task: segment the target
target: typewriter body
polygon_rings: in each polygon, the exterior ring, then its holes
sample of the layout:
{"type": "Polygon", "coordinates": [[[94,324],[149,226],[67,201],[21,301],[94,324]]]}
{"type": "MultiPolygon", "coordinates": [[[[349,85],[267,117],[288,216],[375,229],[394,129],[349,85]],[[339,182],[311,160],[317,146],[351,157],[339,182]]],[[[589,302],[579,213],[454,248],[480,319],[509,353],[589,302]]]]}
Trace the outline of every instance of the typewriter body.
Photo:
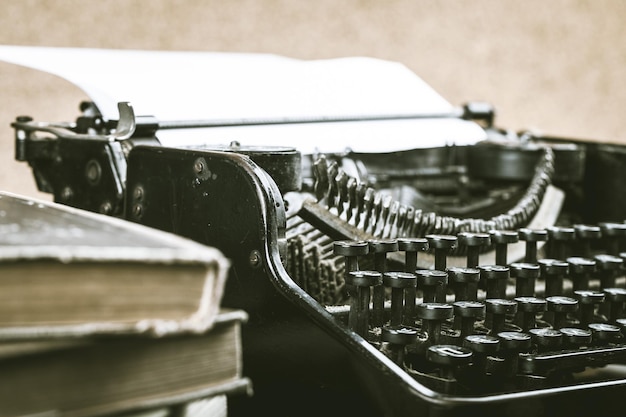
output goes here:
{"type": "MultiPolygon", "coordinates": [[[[302,153],[297,146],[249,146],[243,141],[197,146],[164,146],[158,137],[169,126],[151,116],[135,115],[131,104],[119,103],[120,120],[106,120],[93,103],[84,102],[77,120],[64,123],[40,122],[21,116],[14,121],[16,158],[31,165],[39,190],[53,194],[55,201],[172,232],[220,249],[233,262],[222,304],[246,310],[250,319],[244,330],[244,374],[253,380],[254,396],[232,399],[231,414],[431,416],[460,415],[478,411],[486,415],[598,415],[624,406],[619,394],[626,394],[626,281],[621,259],[626,257],[625,147],[503,130],[496,124],[491,106],[471,102],[447,118],[473,121],[484,130],[486,139],[469,145],[451,145],[372,153],[354,151],[302,153]]],[[[176,128],[212,127],[192,122],[176,128]]],[[[320,121],[289,121],[307,127],[320,121]]],[[[366,123],[367,119],[335,122],[366,123]]]]}

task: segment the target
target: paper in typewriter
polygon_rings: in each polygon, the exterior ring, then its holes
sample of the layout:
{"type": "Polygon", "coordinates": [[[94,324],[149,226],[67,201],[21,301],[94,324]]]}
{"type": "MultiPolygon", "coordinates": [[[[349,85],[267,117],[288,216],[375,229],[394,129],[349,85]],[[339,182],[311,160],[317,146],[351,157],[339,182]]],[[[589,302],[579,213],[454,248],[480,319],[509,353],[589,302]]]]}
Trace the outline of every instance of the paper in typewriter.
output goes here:
{"type": "Polygon", "coordinates": [[[123,101],[131,102],[137,115],[155,116],[160,122],[200,120],[233,123],[255,121],[321,120],[376,118],[391,119],[395,116],[422,115],[422,118],[342,122],[258,124],[252,126],[214,127],[208,129],[160,130],[157,136],[164,146],[200,146],[204,144],[228,144],[235,139],[245,146],[294,146],[303,153],[322,152],[342,152],[349,149],[359,152],[384,152],[453,144],[464,145],[484,139],[485,132],[476,124],[455,118],[440,117],[452,113],[455,108],[415,74],[399,63],[361,57],[306,61],[266,54],[117,50],[68,48],[0,46],[0,60],[33,68],[60,76],[81,88],[98,107],[105,119],[114,120],[119,117],[117,103],[123,101]]]}

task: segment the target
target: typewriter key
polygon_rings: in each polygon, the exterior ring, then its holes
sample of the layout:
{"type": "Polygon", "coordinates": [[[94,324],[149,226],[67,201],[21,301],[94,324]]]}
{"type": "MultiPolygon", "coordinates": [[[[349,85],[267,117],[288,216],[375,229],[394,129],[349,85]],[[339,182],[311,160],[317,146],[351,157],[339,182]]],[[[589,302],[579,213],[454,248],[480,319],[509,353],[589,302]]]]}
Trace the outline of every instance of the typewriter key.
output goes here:
{"type": "Polygon", "coordinates": [[[575,229],[571,227],[563,227],[553,226],[547,228],[548,236],[548,246],[547,255],[555,259],[564,260],[570,253],[569,243],[575,239],[575,229]]]}
{"type": "Polygon", "coordinates": [[[363,337],[367,337],[369,325],[369,309],[371,294],[371,287],[382,286],[382,274],[377,271],[353,271],[349,273],[347,284],[356,287],[356,292],[355,297],[357,301],[355,310],[352,309],[352,302],[349,314],[348,324],[355,332],[363,337]]]}
{"type": "Polygon", "coordinates": [[[458,267],[449,267],[447,270],[448,280],[454,289],[455,295],[455,301],[464,301],[468,300],[475,301],[477,298],[477,287],[480,277],[480,273],[479,269],[458,267]]]}
{"type": "Polygon", "coordinates": [[[489,233],[491,238],[491,242],[495,245],[495,263],[498,265],[508,265],[508,245],[519,241],[519,236],[517,231],[507,230],[491,230],[489,233]]]}
{"type": "Polygon", "coordinates": [[[574,292],[574,296],[579,302],[579,319],[581,327],[586,328],[591,323],[596,322],[596,307],[602,303],[605,298],[605,294],[602,292],[587,290],[578,290],[574,292]]]}
{"type": "Polygon", "coordinates": [[[618,223],[605,222],[599,224],[607,253],[611,255],[617,255],[620,253],[623,242],[626,237],[626,224],[618,223]]]}
{"type": "Polygon", "coordinates": [[[453,317],[453,306],[448,304],[436,303],[424,303],[417,306],[417,316],[422,322],[422,330],[427,332],[429,344],[439,344],[441,337],[441,330],[442,322],[453,317]]]}
{"type": "Polygon", "coordinates": [[[606,311],[608,319],[610,323],[615,323],[618,318],[623,318],[624,312],[624,302],[626,302],[626,289],[620,288],[604,288],[603,291],[605,295],[604,306],[606,306],[606,311]]]}
{"type": "Polygon", "coordinates": [[[616,341],[621,337],[621,332],[620,327],[614,325],[603,323],[591,323],[588,327],[592,334],[592,338],[593,344],[602,346],[616,341]]]}
{"type": "Polygon", "coordinates": [[[512,263],[510,266],[510,273],[511,277],[515,278],[516,284],[516,297],[532,297],[535,293],[535,283],[540,273],[540,268],[538,265],[530,263],[512,263]]]}
{"type": "Polygon", "coordinates": [[[445,302],[446,298],[446,289],[448,281],[448,275],[446,272],[438,270],[417,270],[416,272],[418,289],[422,291],[423,295],[423,302],[427,303],[434,302],[445,302]]]}
{"type": "Polygon", "coordinates": [[[391,359],[398,365],[402,365],[404,360],[405,347],[415,342],[419,331],[415,328],[410,326],[385,326],[382,330],[381,339],[383,342],[387,342],[389,347],[391,359]]]}
{"type": "Polygon", "coordinates": [[[528,331],[532,338],[532,340],[537,349],[538,353],[552,351],[557,349],[561,346],[562,342],[563,335],[561,331],[555,329],[545,328],[535,328],[528,331]]]}
{"type": "Polygon", "coordinates": [[[431,234],[425,236],[429,243],[429,247],[434,250],[435,258],[435,262],[434,269],[442,271],[446,270],[447,262],[447,255],[452,249],[456,247],[457,243],[457,237],[449,235],[441,235],[431,234]]]}
{"type": "Polygon", "coordinates": [[[482,265],[477,268],[480,270],[480,279],[486,288],[486,299],[500,299],[506,297],[506,288],[507,282],[510,276],[510,268],[503,265],[482,265]]]}
{"type": "Polygon", "coordinates": [[[544,278],[545,284],[545,297],[554,296],[559,295],[563,293],[563,286],[564,278],[568,272],[568,264],[567,262],[555,259],[542,259],[538,261],[540,268],[540,275],[544,278]]]}
{"type": "Polygon", "coordinates": [[[580,257],[571,257],[567,259],[569,270],[569,276],[572,282],[574,292],[575,290],[587,290],[589,287],[589,281],[596,270],[596,262],[592,259],[580,257]]]}
{"type": "Polygon", "coordinates": [[[602,237],[602,233],[600,227],[593,225],[580,224],[576,224],[573,226],[575,230],[576,242],[578,243],[578,247],[576,250],[576,255],[587,258],[591,257],[592,250],[592,243],[598,240],[602,237]]]}
{"type": "Polygon", "coordinates": [[[479,263],[480,248],[483,246],[487,246],[491,244],[491,239],[489,234],[483,233],[459,232],[457,236],[459,246],[467,247],[467,268],[475,268],[479,263]]]}
{"type": "Polygon", "coordinates": [[[489,329],[489,334],[493,335],[505,330],[506,316],[513,315],[517,312],[517,302],[505,299],[486,299],[485,304],[486,312],[485,327],[489,329]]]}
{"type": "Polygon", "coordinates": [[[519,239],[526,242],[526,248],[524,262],[528,263],[533,264],[537,262],[537,243],[540,241],[546,241],[548,237],[547,231],[542,229],[537,229],[523,228],[518,231],[519,235],[519,239]]]}
{"type": "Polygon", "coordinates": [[[516,297],[515,300],[518,304],[518,309],[516,317],[516,324],[525,332],[532,328],[536,328],[536,317],[538,313],[545,311],[546,307],[546,300],[534,297],[516,297]]]}
{"type": "Polygon", "coordinates": [[[616,278],[620,271],[623,263],[622,258],[616,256],[604,254],[599,254],[594,257],[596,264],[597,272],[596,270],[596,275],[600,280],[601,288],[608,288],[616,286],[616,278]]]}
{"type": "Polygon", "coordinates": [[[578,311],[578,301],[572,298],[563,296],[551,296],[546,298],[547,306],[547,311],[551,313],[549,319],[554,329],[559,329],[566,326],[567,322],[567,315],[578,311]]]}
{"type": "Polygon", "coordinates": [[[516,375],[518,367],[518,361],[519,353],[525,353],[529,351],[532,345],[531,335],[527,333],[515,332],[501,332],[496,335],[500,341],[500,352],[498,355],[502,357],[505,361],[505,365],[506,369],[505,372],[508,376],[512,376],[516,375]]]}
{"type": "MultiPolygon", "coordinates": [[[[421,251],[428,251],[428,241],[424,238],[397,238],[398,246],[398,250],[405,252],[405,272],[413,273],[417,270],[418,252],[421,251]]],[[[410,287],[405,289],[404,293],[405,297],[404,301],[407,319],[406,323],[413,323],[415,319],[416,287],[410,287]]]]}
{"type": "Polygon", "coordinates": [[[568,327],[564,328],[559,329],[563,335],[563,344],[565,348],[577,348],[589,345],[592,339],[592,334],[590,330],[575,328],[568,327]]]}
{"type": "Polygon", "coordinates": [[[460,331],[460,336],[461,340],[474,333],[474,325],[477,320],[485,318],[485,306],[483,303],[476,301],[458,301],[453,303],[454,313],[454,329],[460,331]]]}

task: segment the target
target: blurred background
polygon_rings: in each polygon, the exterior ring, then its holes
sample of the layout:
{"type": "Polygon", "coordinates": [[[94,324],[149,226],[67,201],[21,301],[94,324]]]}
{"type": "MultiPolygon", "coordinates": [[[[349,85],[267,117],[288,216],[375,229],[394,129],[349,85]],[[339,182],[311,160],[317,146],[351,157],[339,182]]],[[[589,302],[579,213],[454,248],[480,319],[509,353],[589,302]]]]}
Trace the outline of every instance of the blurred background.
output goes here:
{"type": "MultiPolygon", "coordinates": [[[[551,134],[607,142],[626,142],[626,121],[621,113],[626,106],[626,25],[626,2],[603,0],[502,1],[498,0],[449,1],[403,0],[380,1],[368,0],[228,0],[105,0],[94,2],[75,0],[23,0],[1,2],[0,44],[12,45],[272,53],[300,59],[317,59],[350,56],[367,56],[401,62],[417,74],[455,106],[474,99],[491,102],[496,107],[496,124],[513,130],[532,129],[551,134]]],[[[37,193],[29,166],[13,160],[13,131],[9,124],[19,115],[30,115],[38,121],[72,121],[79,113],[77,104],[86,97],[78,88],[55,76],[0,62],[0,189],[47,199],[50,195],[37,193]]]]}

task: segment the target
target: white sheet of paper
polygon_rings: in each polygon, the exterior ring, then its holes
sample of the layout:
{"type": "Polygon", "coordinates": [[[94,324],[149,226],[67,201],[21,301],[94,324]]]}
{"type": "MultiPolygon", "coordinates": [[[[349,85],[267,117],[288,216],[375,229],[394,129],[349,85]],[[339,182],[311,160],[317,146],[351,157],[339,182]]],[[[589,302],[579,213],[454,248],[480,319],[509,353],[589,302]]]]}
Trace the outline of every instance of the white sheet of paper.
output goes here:
{"type": "MultiPolygon", "coordinates": [[[[402,64],[377,59],[360,57],[305,61],[266,54],[119,50],[68,48],[0,46],[0,60],[55,74],[78,86],[92,99],[106,119],[118,119],[117,102],[131,101],[137,115],[151,115],[162,121],[201,120],[213,121],[220,120],[298,119],[385,117],[397,115],[443,115],[451,113],[455,108],[402,64]]],[[[462,145],[474,143],[485,138],[485,132],[474,123],[457,119],[435,118],[230,127],[159,131],[157,135],[163,146],[195,146],[203,144],[226,144],[235,139],[245,146],[294,146],[303,153],[319,152],[341,152],[348,149],[360,152],[385,152],[455,144],[462,145]]]]}

